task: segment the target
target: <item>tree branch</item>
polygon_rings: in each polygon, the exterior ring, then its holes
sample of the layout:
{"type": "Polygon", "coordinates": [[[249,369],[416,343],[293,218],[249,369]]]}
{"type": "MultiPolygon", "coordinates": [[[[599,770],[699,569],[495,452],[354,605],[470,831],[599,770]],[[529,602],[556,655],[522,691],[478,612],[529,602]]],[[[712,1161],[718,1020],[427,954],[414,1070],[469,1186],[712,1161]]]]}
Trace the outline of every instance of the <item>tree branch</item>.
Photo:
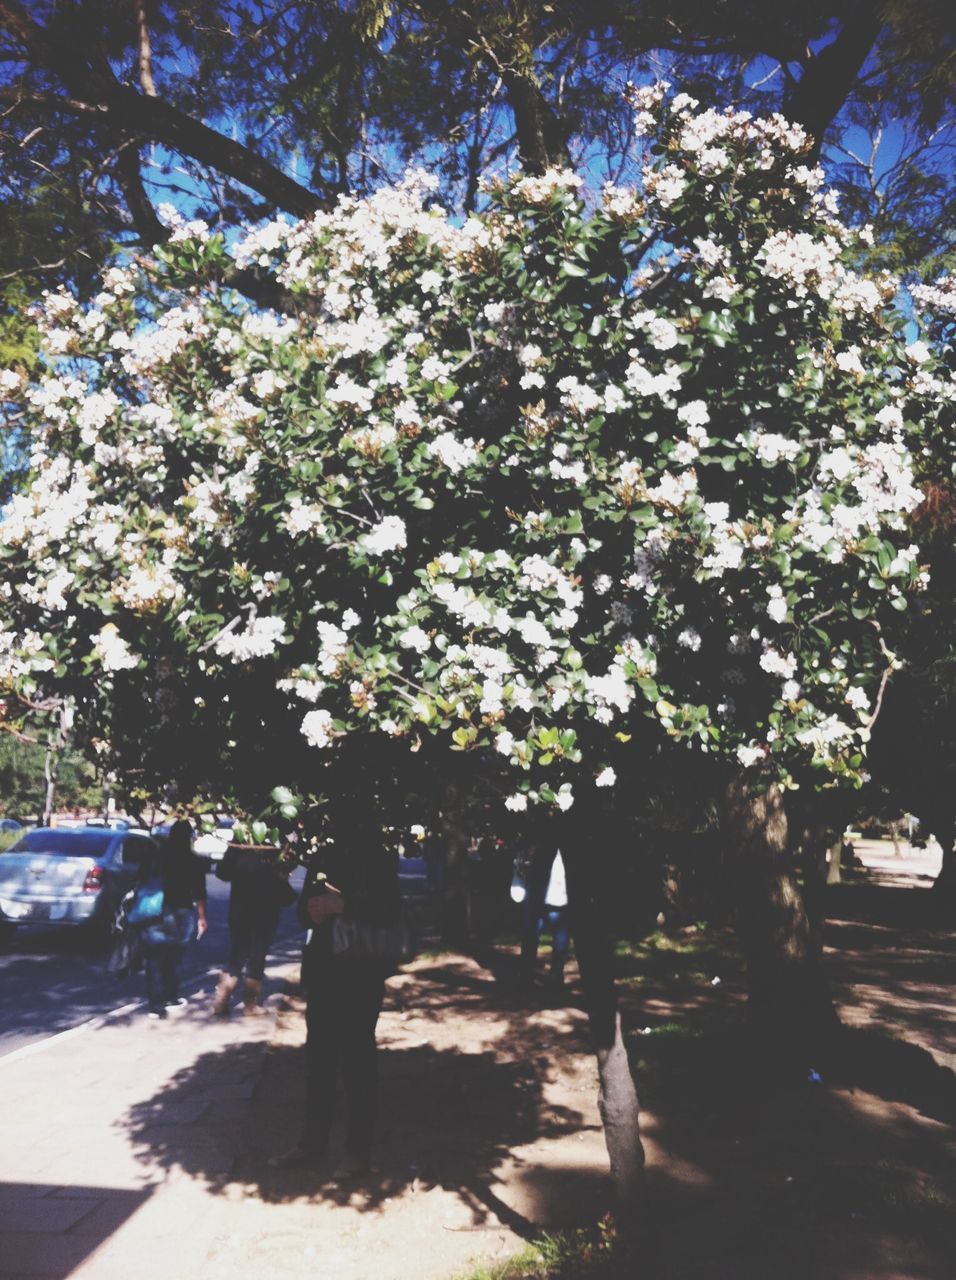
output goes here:
{"type": "Polygon", "coordinates": [[[144,244],[148,246],[162,243],[169,237],[169,230],[160,220],[147,193],[142,177],[139,148],[131,138],[120,150],[116,164],[116,172],[134,225],[144,244]]]}
{"type": "Polygon", "coordinates": [[[104,123],[122,133],[135,133],[180,151],[257,191],[276,206],[301,217],[310,216],[324,201],[253,150],[220,133],[158,97],[150,97],[118,81],[93,50],[84,46],[79,32],[72,32],[69,40],[51,33],[32,20],[18,0],[0,0],[0,28],[5,29],[19,42],[35,63],[60,78],[73,99],[88,103],[101,113],[104,123]]]}
{"type": "Polygon", "coordinates": [[[0,102],[10,104],[9,110],[20,105],[41,108],[52,111],[64,111],[74,114],[102,116],[106,113],[104,108],[96,104],[55,94],[30,91],[18,86],[0,86],[0,102]]]}
{"type": "Polygon", "coordinates": [[[867,0],[861,0],[854,15],[848,19],[837,38],[808,61],[803,75],[783,106],[783,114],[806,129],[815,140],[815,154],[819,151],[826,130],[843,105],[883,26],[882,6],[867,0]]]}

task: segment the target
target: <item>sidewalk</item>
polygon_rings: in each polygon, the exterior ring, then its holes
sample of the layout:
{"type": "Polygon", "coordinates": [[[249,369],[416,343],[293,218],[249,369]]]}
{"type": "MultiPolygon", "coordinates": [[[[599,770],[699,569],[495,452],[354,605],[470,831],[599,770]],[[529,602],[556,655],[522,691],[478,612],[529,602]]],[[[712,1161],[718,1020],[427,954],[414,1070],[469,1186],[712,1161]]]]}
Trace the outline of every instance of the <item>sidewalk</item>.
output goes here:
{"type": "MultiPolygon", "coordinates": [[[[421,1086],[435,1053],[401,1008],[402,977],[395,980],[378,1036],[409,1081],[405,1096],[426,1095],[421,1109],[390,1120],[383,1175],[373,1188],[328,1188],[314,1173],[270,1171],[267,1157],[294,1143],[300,1106],[304,1020],[298,1011],[277,1012],[281,982],[298,974],[288,959],[269,968],[269,1013],[260,1019],[213,1020],[208,1014],[209,990],[196,994],[185,1009],[158,1023],[146,1020],[142,1006],[95,1027],[65,1034],[0,1064],[3,1116],[0,1150],[0,1279],[43,1278],[50,1280],[170,1279],[235,1280],[335,1275],[337,1280],[448,1279],[478,1257],[486,1261],[513,1255],[525,1242],[503,1222],[511,1212],[486,1180],[458,1186],[450,1179],[420,1182],[410,1153],[429,1144],[419,1128],[447,1104],[459,1112],[469,1101],[458,1094],[443,1100],[421,1086]]],[[[466,1144],[492,1167],[498,1151],[469,1137],[466,1144]]],[[[600,1166],[603,1156],[599,1133],[587,1146],[600,1166]]],[[[515,1078],[504,1071],[499,1084],[510,1090],[515,1078]]],[[[429,1083],[440,1094],[444,1087],[438,1071],[429,1083]]]]}

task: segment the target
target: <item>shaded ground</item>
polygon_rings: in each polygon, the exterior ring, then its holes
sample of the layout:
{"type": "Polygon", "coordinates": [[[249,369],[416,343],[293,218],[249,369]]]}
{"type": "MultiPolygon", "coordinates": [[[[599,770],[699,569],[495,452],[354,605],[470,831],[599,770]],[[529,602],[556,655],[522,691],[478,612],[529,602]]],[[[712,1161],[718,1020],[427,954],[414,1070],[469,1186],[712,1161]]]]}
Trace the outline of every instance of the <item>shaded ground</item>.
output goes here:
{"type": "MultiPolygon", "coordinates": [[[[626,1025],[644,1105],[648,1153],[651,1241],[619,1274],[665,1280],[951,1280],[956,1272],[956,1085],[951,994],[956,973],[956,944],[930,893],[869,883],[831,891],[830,964],[848,1030],[831,1061],[819,1064],[820,1080],[770,1088],[749,1048],[743,1021],[743,982],[731,938],[688,933],[675,944],[659,938],[621,952],[620,965],[626,1025]]],[[[521,1003],[472,959],[433,955],[392,981],[380,1028],[383,1112],[379,1172],[361,1183],[341,1186],[310,1173],[270,1171],[266,1158],[295,1141],[302,1096],[302,1017],[293,999],[281,1017],[251,1109],[244,1098],[218,1098],[209,1128],[194,1130],[188,1146],[165,1122],[202,1098],[206,1054],[128,1116],[128,1132],[145,1164],[204,1180],[212,1191],[245,1198],[261,1233],[221,1244],[222,1275],[230,1273],[230,1249],[262,1250],[264,1272],[277,1276],[333,1272],[340,1280],[363,1277],[448,1276],[469,1256],[494,1264],[545,1231],[594,1225],[611,1204],[585,1020],[572,991],[568,1008],[521,1003]],[[278,1240],[270,1205],[308,1209],[309,1235],[278,1240]],[[217,1161],[216,1126],[243,1134],[238,1165],[217,1161]]],[[[509,1275],[543,1275],[533,1253],[509,1275]]]]}

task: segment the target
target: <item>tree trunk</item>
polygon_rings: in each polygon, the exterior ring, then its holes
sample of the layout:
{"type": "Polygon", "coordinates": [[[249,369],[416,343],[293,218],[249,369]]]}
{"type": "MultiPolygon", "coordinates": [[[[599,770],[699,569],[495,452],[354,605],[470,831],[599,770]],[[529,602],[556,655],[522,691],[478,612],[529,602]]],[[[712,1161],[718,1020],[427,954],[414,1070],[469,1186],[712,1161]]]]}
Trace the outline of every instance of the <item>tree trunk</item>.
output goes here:
{"type": "Polygon", "coordinates": [[[46,752],[44,769],[45,785],[43,812],[41,825],[48,828],[51,824],[54,810],[59,749],[56,732],[51,730],[46,752]]]}
{"type": "Polygon", "coordinates": [[[901,856],[901,849],[899,839],[899,833],[900,823],[895,820],[890,824],[890,832],[895,859],[901,856]]]}
{"type": "Polygon", "coordinates": [[[45,780],[45,789],[42,824],[50,827],[53,817],[60,756],[67,743],[68,735],[72,727],[74,714],[72,705],[67,702],[61,702],[53,713],[56,718],[49,731],[44,770],[45,780]]]}
{"type": "Polygon", "coordinates": [[[956,831],[952,826],[948,826],[939,832],[934,832],[942,848],[942,863],[940,871],[933,885],[933,892],[949,899],[956,900],[956,831]]]}
{"type": "Polygon", "coordinates": [[[607,859],[614,856],[611,840],[594,842],[594,824],[558,823],[554,835],[563,855],[567,872],[571,932],[584,990],[585,1002],[597,1063],[599,1079],[599,1103],[613,1183],[620,1208],[627,1210],[626,1225],[638,1226],[643,1199],[645,1155],[640,1135],[640,1105],[623,1038],[614,980],[614,937],[610,926],[611,908],[607,892],[607,859]]]}
{"type": "Polygon", "coordinates": [[[530,71],[505,70],[501,75],[514,116],[520,163],[526,171],[533,174],[543,174],[550,165],[566,165],[568,161],[567,149],[560,125],[530,71]]]}
{"type": "Polygon", "coordinates": [[[813,928],[797,881],[788,842],[787,823],[780,786],[772,781],[762,789],[738,777],[727,786],[723,799],[723,820],[737,899],[739,931],[747,964],[751,1026],[765,1044],[791,1069],[802,1070],[813,1063],[818,1048],[837,1022],[823,969],[819,931],[813,928]]]}
{"type": "Polygon", "coordinates": [[[835,885],[842,883],[841,869],[843,848],[843,839],[842,834],[831,846],[826,882],[828,886],[835,885]]]}

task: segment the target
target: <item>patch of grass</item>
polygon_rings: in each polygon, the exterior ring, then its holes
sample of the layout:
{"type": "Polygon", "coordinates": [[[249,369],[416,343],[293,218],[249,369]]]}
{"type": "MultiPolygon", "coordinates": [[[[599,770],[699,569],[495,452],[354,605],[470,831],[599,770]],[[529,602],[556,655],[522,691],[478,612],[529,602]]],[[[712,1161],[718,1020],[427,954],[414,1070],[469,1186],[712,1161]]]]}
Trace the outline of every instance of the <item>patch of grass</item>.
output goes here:
{"type": "Polygon", "coordinates": [[[627,983],[636,978],[646,981],[652,979],[670,982],[677,980],[696,984],[710,983],[716,975],[722,979],[742,972],[743,964],[734,936],[729,930],[716,930],[706,933],[693,926],[675,937],[659,931],[639,940],[624,940],[617,943],[615,950],[619,977],[627,983]]]}
{"type": "Polygon", "coordinates": [[[441,961],[446,959],[450,956],[456,954],[451,948],[442,946],[435,944],[429,944],[415,951],[414,960],[441,961]]]}
{"type": "Polygon", "coordinates": [[[17,841],[23,833],[22,831],[0,831],[0,852],[4,851],[17,841]]]}
{"type": "Polygon", "coordinates": [[[546,1235],[503,1263],[490,1266],[482,1264],[458,1276],[454,1280],[611,1280],[625,1275],[625,1251],[619,1240],[613,1220],[603,1219],[596,1227],[546,1235]]]}

